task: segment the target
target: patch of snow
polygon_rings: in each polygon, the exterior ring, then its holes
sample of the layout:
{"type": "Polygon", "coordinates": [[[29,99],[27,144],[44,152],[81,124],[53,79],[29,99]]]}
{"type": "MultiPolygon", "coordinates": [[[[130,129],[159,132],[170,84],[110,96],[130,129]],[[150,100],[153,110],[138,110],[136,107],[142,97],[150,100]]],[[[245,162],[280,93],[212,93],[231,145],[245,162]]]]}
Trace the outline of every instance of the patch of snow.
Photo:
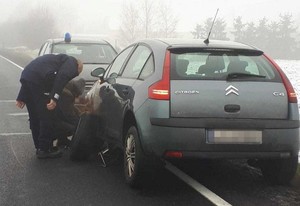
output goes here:
{"type": "Polygon", "coordinates": [[[276,62],[281,68],[285,73],[291,82],[297,94],[298,98],[298,102],[300,102],[300,81],[300,60],[275,60],[276,62]]]}
{"type": "MultiPolygon", "coordinates": [[[[293,86],[296,93],[297,93],[298,102],[299,114],[300,112],[300,95],[300,60],[275,60],[276,62],[281,68],[285,73],[289,79],[293,86]]],[[[300,163],[300,153],[299,151],[298,158],[298,163],[300,163]]]]}

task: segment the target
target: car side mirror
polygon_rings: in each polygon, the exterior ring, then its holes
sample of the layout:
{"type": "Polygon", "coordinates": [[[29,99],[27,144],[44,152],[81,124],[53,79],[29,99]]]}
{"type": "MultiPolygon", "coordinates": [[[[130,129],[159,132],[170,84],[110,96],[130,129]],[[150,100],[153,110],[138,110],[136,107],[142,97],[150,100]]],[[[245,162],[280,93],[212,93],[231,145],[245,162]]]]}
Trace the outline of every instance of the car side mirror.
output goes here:
{"type": "Polygon", "coordinates": [[[106,70],[104,68],[100,67],[95,69],[91,72],[91,76],[101,78],[99,79],[103,79],[103,77],[105,73],[106,70]]]}

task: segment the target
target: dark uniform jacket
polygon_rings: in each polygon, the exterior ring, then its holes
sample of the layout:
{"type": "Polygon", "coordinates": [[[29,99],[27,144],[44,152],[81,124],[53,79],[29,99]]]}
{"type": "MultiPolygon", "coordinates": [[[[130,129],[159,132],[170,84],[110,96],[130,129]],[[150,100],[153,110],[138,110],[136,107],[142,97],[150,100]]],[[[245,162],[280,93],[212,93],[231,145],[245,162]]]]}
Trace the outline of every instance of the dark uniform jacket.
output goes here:
{"type": "MultiPolygon", "coordinates": [[[[45,93],[50,93],[49,98],[57,101],[59,98],[65,85],[72,79],[78,75],[78,69],[77,60],[73,57],[63,54],[53,55],[55,54],[48,54],[39,57],[30,62],[24,69],[21,75],[20,81],[30,82],[40,87],[44,87],[45,93]]],[[[24,101],[26,95],[21,87],[17,100],[24,101]]]]}

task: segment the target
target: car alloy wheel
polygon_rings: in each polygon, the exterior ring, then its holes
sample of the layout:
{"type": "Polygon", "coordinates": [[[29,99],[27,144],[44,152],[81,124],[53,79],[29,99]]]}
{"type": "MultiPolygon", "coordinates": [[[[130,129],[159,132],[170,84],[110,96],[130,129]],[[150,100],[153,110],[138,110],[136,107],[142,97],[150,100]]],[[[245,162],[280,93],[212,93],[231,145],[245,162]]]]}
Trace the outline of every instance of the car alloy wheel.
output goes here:
{"type": "Polygon", "coordinates": [[[132,177],[135,171],[135,140],[133,135],[132,134],[128,134],[128,137],[126,139],[126,145],[125,152],[126,158],[125,162],[127,170],[127,173],[128,177],[132,177]]]}
{"type": "Polygon", "coordinates": [[[127,183],[132,187],[138,187],[142,186],[146,177],[147,177],[146,172],[148,168],[146,165],[147,164],[147,160],[142,150],[141,145],[139,139],[139,135],[136,126],[132,126],[130,127],[129,127],[126,134],[125,133],[124,146],[124,172],[126,183],[127,183]]]}

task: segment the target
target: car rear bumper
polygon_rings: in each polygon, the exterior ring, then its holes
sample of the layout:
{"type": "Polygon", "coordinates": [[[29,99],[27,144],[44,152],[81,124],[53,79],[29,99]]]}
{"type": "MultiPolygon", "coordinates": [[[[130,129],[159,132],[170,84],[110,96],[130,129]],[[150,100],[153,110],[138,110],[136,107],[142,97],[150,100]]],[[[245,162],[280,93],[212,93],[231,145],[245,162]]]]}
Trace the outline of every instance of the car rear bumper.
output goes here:
{"type": "Polygon", "coordinates": [[[165,157],[166,152],[173,151],[177,151],[182,152],[182,157],[185,158],[265,158],[286,158],[290,156],[297,156],[299,149],[299,121],[250,120],[244,120],[240,121],[232,120],[214,120],[210,119],[209,121],[199,120],[189,122],[187,119],[178,121],[171,120],[169,121],[160,121],[151,119],[148,125],[145,124],[139,125],[141,142],[145,153],[161,157],[165,157]],[[207,136],[207,129],[254,130],[262,130],[262,144],[248,144],[238,143],[214,144],[208,143],[207,136]]]}
{"type": "Polygon", "coordinates": [[[290,105],[289,114],[290,120],[258,119],[219,118],[170,118],[170,109],[168,101],[158,101],[150,100],[145,102],[143,106],[138,109],[135,113],[136,120],[141,143],[145,154],[154,155],[160,157],[165,157],[166,152],[171,151],[177,151],[182,152],[182,156],[188,158],[278,158],[282,158],[290,156],[298,156],[299,148],[299,121],[298,108],[297,104],[290,105]],[[256,144],[229,143],[223,144],[216,144],[208,143],[208,139],[209,134],[208,130],[246,130],[261,131],[261,141],[256,144]]]}
{"type": "Polygon", "coordinates": [[[194,128],[214,128],[233,129],[231,128],[238,129],[286,129],[299,128],[299,120],[275,120],[253,119],[232,119],[210,118],[151,118],[150,120],[152,125],[167,127],[171,127],[194,128]]]}

